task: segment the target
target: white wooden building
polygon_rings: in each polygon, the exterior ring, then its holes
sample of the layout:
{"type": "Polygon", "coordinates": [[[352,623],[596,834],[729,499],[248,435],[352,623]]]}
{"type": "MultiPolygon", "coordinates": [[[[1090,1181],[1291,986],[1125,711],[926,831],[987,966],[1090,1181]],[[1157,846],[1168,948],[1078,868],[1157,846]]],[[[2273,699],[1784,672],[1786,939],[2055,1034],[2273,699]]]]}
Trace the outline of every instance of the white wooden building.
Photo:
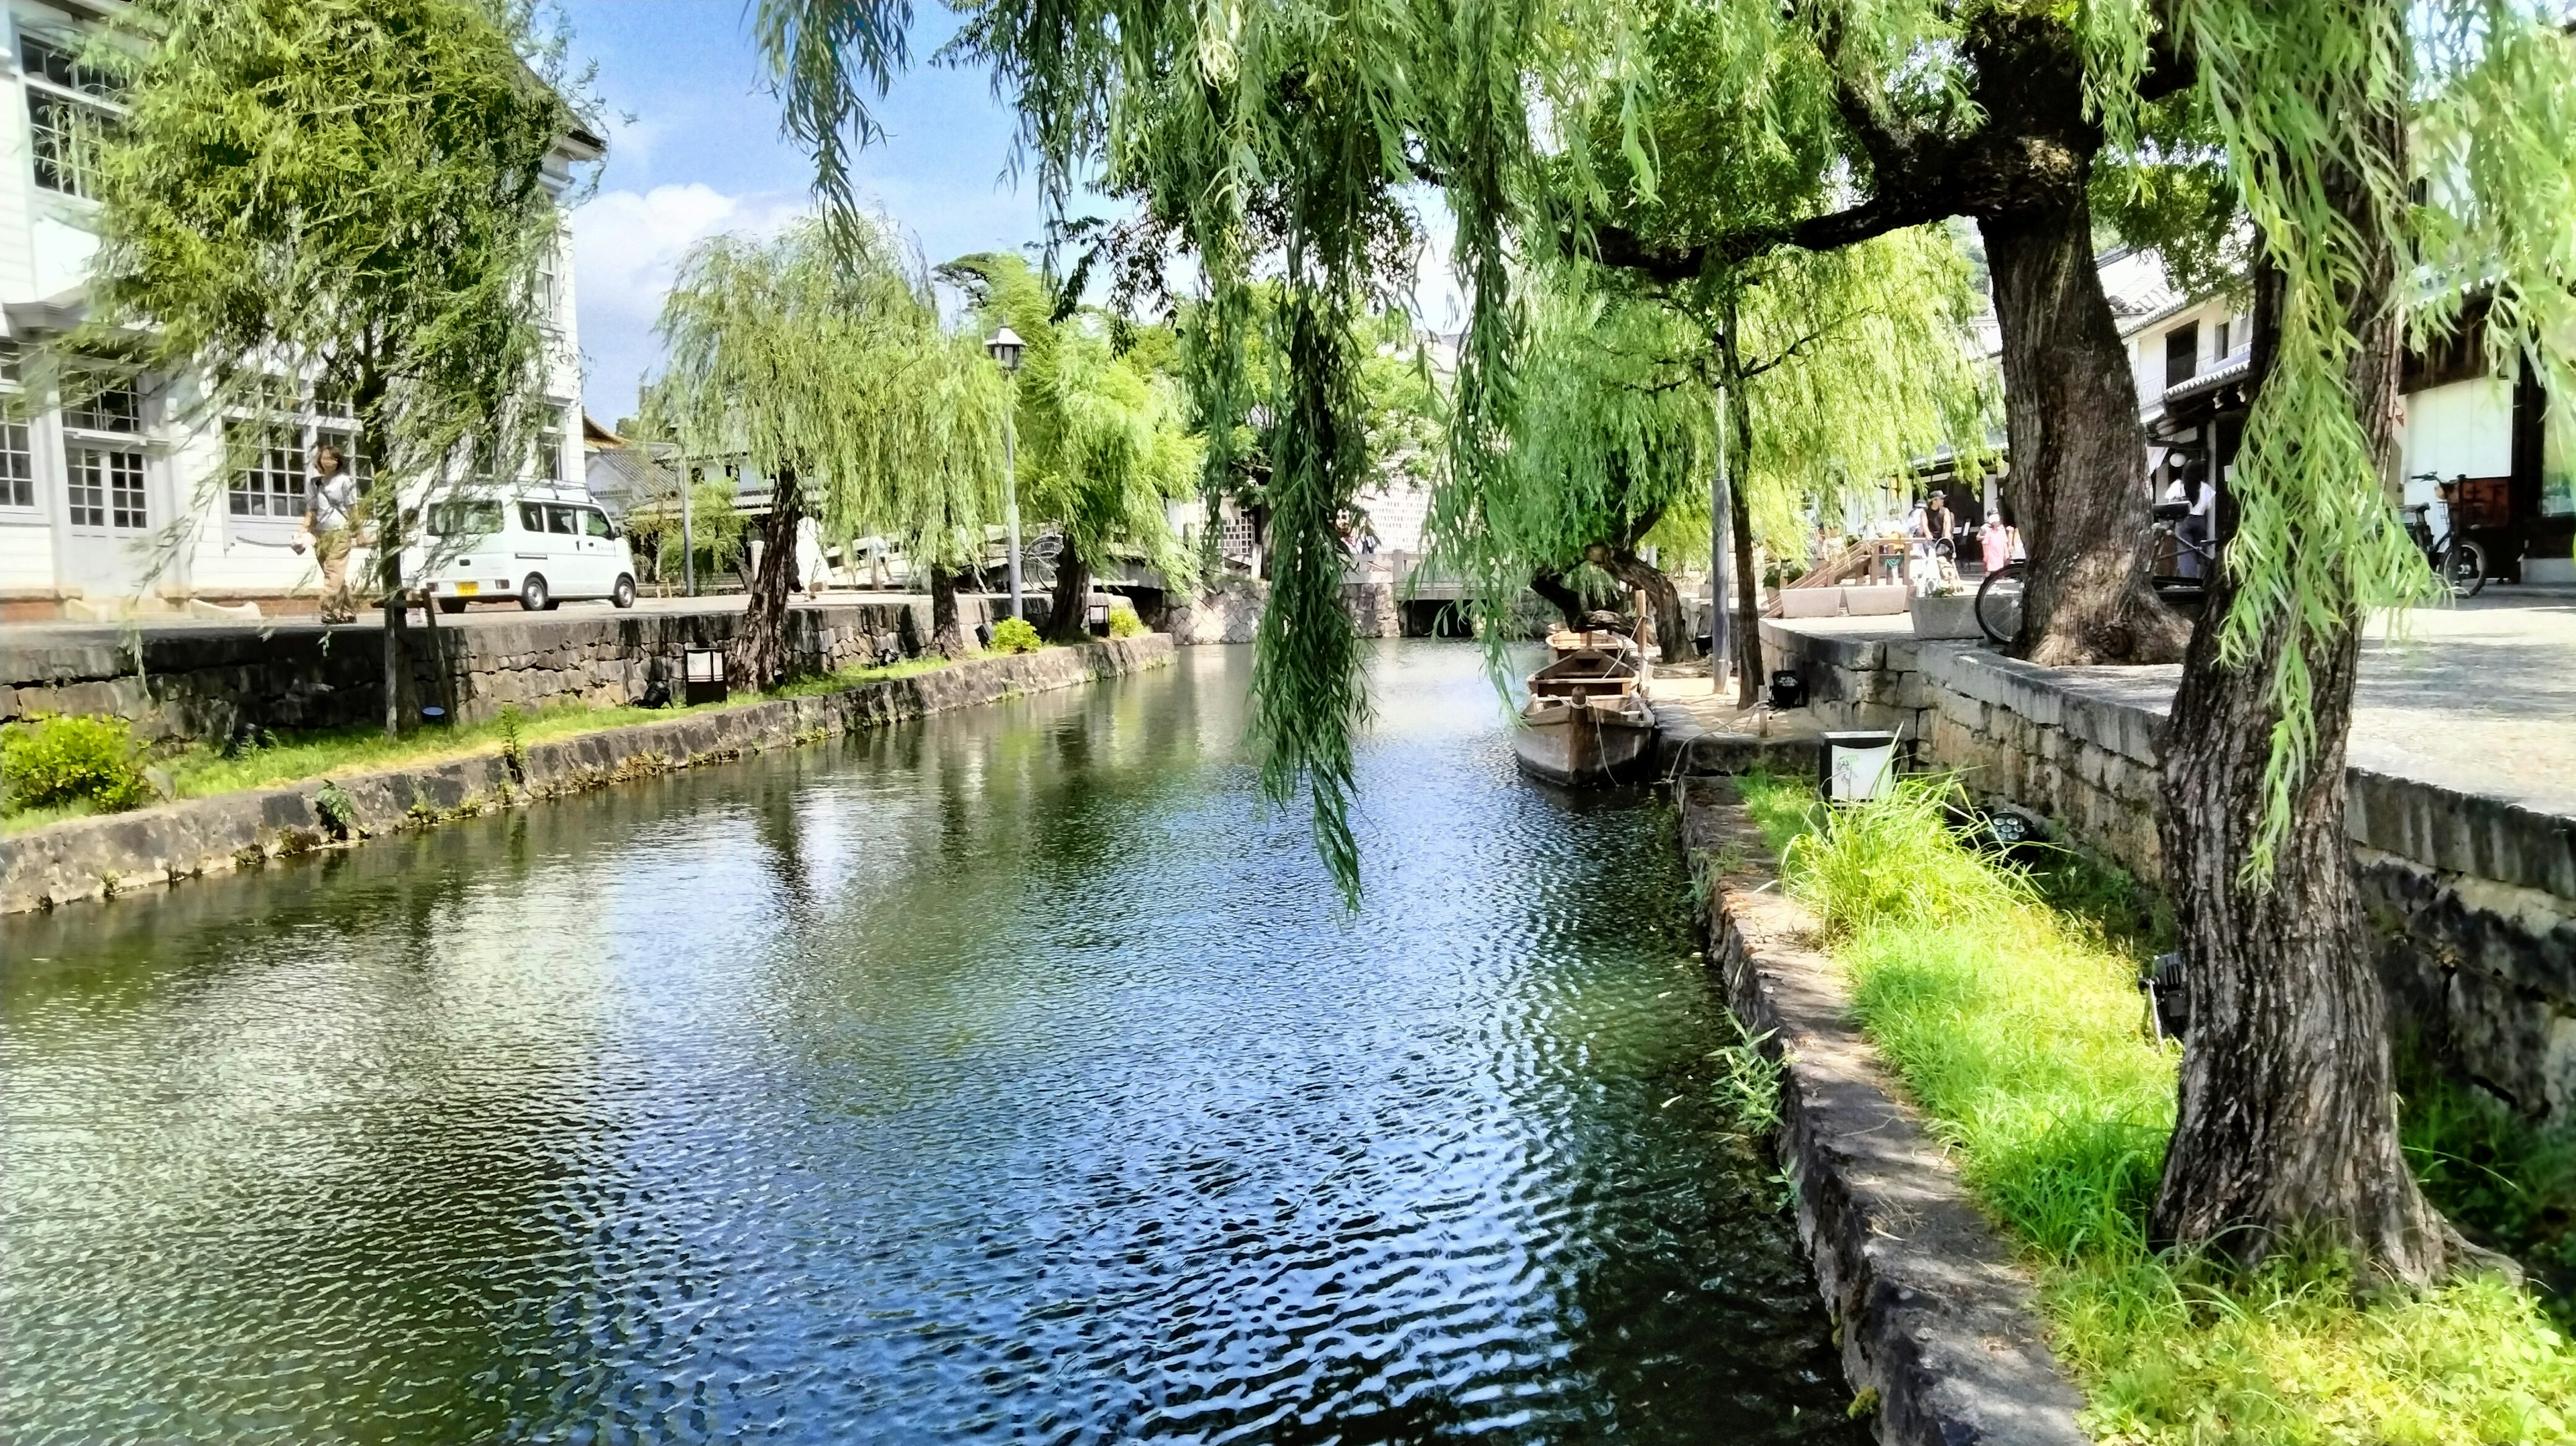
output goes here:
{"type": "MultiPolygon", "coordinates": [[[[319,583],[310,555],[293,552],[314,447],[355,434],[348,410],[304,391],[274,419],[283,424],[253,466],[225,475],[223,440],[215,427],[178,424],[194,378],[145,376],[73,409],[37,405],[26,420],[0,419],[0,618],[19,620],[183,611],[196,604],[257,603],[265,613],[311,611],[319,583]],[[151,540],[181,519],[190,523],[166,567],[153,567],[151,540]]],[[[90,181],[62,141],[73,116],[112,120],[120,109],[112,85],[75,63],[84,31],[113,7],[90,0],[0,0],[0,48],[5,48],[6,96],[0,96],[0,390],[19,391],[23,349],[79,323],[86,304],[87,267],[97,245],[90,181]]],[[[532,468],[551,480],[580,476],[580,372],[568,224],[540,289],[550,338],[548,401],[566,421],[549,431],[532,468]]],[[[599,139],[577,129],[562,138],[547,165],[547,179],[558,196],[572,183],[573,167],[601,159],[599,139]]]]}

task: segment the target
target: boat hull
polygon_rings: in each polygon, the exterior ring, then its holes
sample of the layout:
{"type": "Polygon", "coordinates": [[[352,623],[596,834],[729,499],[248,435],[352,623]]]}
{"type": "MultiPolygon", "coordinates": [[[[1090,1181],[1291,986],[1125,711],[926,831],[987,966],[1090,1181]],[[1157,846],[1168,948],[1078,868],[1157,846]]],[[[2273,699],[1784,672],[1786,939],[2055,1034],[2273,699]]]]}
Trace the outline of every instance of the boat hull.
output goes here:
{"type": "Polygon", "coordinates": [[[1524,726],[1512,730],[1516,761],[1523,772],[1541,780],[1567,787],[1592,787],[1639,781],[1651,774],[1655,760],[1655,729],[1650,715],[1558,707],[1535,717],[1525,715],[1524,726]]]}

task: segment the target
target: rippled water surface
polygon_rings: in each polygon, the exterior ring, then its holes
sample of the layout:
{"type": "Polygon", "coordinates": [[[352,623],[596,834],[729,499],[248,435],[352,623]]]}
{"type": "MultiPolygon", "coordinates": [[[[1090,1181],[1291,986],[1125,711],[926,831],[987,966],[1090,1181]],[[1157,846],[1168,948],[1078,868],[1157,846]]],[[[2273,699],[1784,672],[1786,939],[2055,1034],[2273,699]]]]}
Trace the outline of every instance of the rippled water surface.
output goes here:
{"type": "Polygon", "coordinates": [[[9,920],[0,1056],[8,1138],[0,1198],[0,1436],[10,1441],[920,1441],[961,1439],[1856,1441],[1818,1307],[1765,1166],[1710,1103],[1711,1050],[1731,1036],[1694,948],[1669,811],[1643,795],[1577,800],[1520,782],[1472,647],[1409,643],[1377,654],[1365,776],[1366,905],[1344,920],[1295,815],[1264,814],[1240,747],[1247,650],[1196,649],[1161,673],[795,751],[105,906],[9,920]]]}

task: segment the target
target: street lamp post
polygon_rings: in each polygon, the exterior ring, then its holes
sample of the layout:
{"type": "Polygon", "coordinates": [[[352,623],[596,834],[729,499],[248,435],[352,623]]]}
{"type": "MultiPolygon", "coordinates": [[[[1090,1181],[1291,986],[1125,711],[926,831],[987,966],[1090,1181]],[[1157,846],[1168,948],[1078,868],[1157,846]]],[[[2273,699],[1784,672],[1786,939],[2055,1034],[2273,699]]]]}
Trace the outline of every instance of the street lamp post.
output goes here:
{"type": "MultiPolygon", "coordinates": [[[[1014,417],[1006,412],[1005,424],[1007,563],[1011,616],[1016,620],[1024,617],[1020,525],[1016,498],[1014,417]]],[[[1024,341],[1007,326],[1002,326],[985,344],[987,351],[1006,373],[1014,377],[1021,364],[1024,341]]]]}

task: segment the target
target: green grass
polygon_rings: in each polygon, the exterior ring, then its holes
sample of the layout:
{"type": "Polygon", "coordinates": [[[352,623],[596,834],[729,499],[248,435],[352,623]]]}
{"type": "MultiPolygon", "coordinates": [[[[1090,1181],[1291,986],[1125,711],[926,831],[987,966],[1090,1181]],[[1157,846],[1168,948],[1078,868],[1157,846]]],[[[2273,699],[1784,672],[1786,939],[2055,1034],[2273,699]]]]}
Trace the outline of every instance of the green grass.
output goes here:
{"type": "MultiPolygon", "coordinates": [[[[278,733],[273,743],[226,757],[200,744],[161,760],[181,798],[206,797],[333,774],[419,763],[500,750],[513,723],[521,745],[612,728],[726,710],[780,698],[817,696],[869,683],[913,676],[947,666],[946,660],[930,657],[904,660],[888,667],[862,667],[801,679],[763,693],[739,695],[720,703],[652,709],[627,706],[591,709],[575,701],[519,715],[510,723],[497,719],[469,725],[413,732],[389,741],[378,727],[355,727],[278,733]]],[[[0,833],[16,833],[92,812],[85,805],[15,811],[0,819],[0,833]]]]}
{"type": "MultiPolygon", "coordinates": [[[[1788,889],[1826,921],[1830,951],[1849,970],[1858,1018],[1960,1164],[1966,1185],[2034,1267],[2057,1349],[2088,1395],[2087,1425],[2106,1443],[2206,1443],[2499,1443],[2565,1440],[2576,1427],[2576,1350],[2527,1294],[2492,1278],[2463,1281],[2413,1297],[2368,1296],[2334,1263],[2294,1262],[2233,1274],[2149,1251],[2144,1228],[2173,1116],[2177,1049],[2148,1041],[2134,975],[2165,924],[2132,884],[2071,857],[2040,871],[2003,867],[1965,848],[1943,824],[1941,782],[1909,782],[1893,801],[1826,812],[1800,787],[1757,777],[1744,790],[1753,815],[1783,852],[1788,889]]],[[[2445,1150],[2443,1126],[2418,1116],[2427,1150],[2445,1150]]]]}

